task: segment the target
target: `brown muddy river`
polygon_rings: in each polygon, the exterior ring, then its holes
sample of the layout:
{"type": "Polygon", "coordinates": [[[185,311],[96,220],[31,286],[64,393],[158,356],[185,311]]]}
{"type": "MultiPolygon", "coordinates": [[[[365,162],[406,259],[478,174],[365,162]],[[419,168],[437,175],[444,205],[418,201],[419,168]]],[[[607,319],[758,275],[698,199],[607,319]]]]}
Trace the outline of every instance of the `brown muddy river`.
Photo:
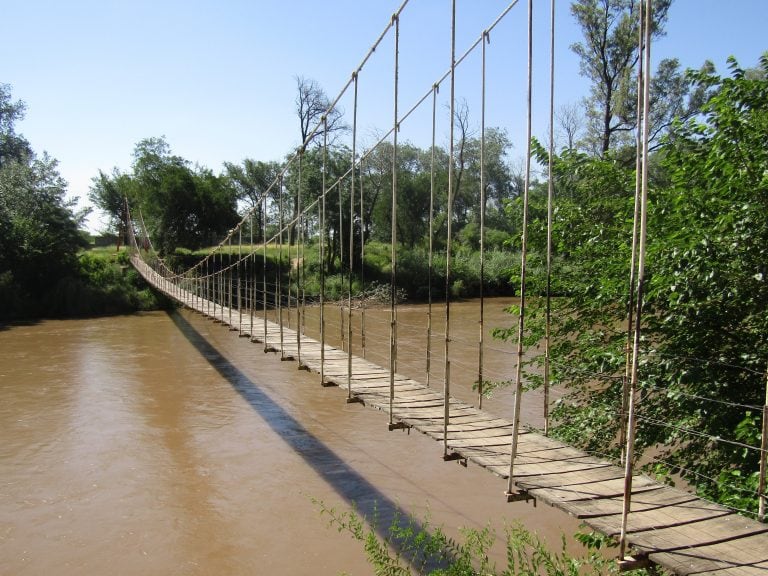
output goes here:
{"type": "MultiPolygon", "coordinates": [[[[558,546],[561,533],[573,534],[578,522],[544,505],[504,502],[505,482],[482,469],[443,462],[441,445],[418,433],[388,432],[386,413],[345,402],[345,391],[320,387],[317,375],[301,371],[222,326],[186,310],[90,320],[50,321],[0,330],[0,575],[121,575],[370,574],[362,546],[329,526],[312,498],[343,511],[354,505],[363,513],[388,517],[396,507],[421,518],[427,513],[452,536],[461,527],[494,526],[501,535],[505,525],[519,520],[558,546]]],[[[368,359],[385,361],[388,311],[368,311],[368,359]]],[[[402,306],[399,313],[401,340],[422,338],[423,306],[402,306]]],[[[477,340],[474,303],[457,304],[451,312],[457,327],[464,326],[468,342],[477,340]]],[[[423,381],[423,349],[413,357],[400,349],[398,370],[423,381]]],[[[505,391],[487,403],[488,410],[509,417],[512,396],[505,391]]],[[[456,395],[471,401],[470,378],[454,374],[456,395]]],[[[495,301],[488,325],[511,324],[512,319],[500,312],[504,301],[495,301]]],[[[492,371],[514,370],[513,357],[500,352],[492,371]]],[[[534,420],[541,408],[526,399],[527,414],[534,420]]],[[[456,357],[476,374],[476,359],[456,357]]],[[[335,313],[328,311],[330,333],[335,313]]],[[[441,387],[442,373],[431,378],[441,387]]],[[[504,562],[500,546],[496,558],[504,562]]],[[[442,340],[433,344],[441,352],[442,340]]]]}

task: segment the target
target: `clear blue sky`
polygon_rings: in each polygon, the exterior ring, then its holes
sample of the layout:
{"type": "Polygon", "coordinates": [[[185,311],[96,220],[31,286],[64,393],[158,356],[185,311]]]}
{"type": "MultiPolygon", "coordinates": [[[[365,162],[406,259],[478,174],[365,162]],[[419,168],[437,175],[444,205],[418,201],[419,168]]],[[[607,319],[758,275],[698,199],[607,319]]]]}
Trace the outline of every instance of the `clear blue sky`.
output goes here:
{"type": "MultiPolygon", "coordinates": [[[[13,98],[27,102],[27,116],[17,127],[38,153],[46,151],[58,160],[71,195],[86,198],[91,179],[101,170],[130,169],[133,146],[144,137],[165,136],[174,153],[220,173],[224,161],[279,160],[299,141],[294,105],[297,74],[316,80],[334,98],[402,2],[398,0],[222,0],[216,2],[191,0],[3,0],[0,21],[0,82],[12,85],[13,98]]],[[[674,0],[664,38],[653,44],[653,58],[678,57],[683,67],[698,67],[708,58],[724,73],[726,56],[735,55],[744,66],[752,66],[767,49],[768,1],[764,0],[674,0]]],[[[400,113],[407,111],[448,68],[450,53],[450,2],[446,0],[411,0],[401,16],[400,113]]],[[[487,125],[506,127],[516,144],[512,156],[522,157],[524,129],[526,0],[521,0],[493,33],[487,49],[487,125]]],[[[360,77],[359,146],[368,145],[391,126],[393,113],[393,43],[391,33],[367,64],[360,77]]],[[[570,1],[557,0],[556,105],[578,102],[589,91],[569,46],[580,38],[569,11],[570,1]]],[[[549,0],[535,0],[534,91],[534,132],[543,137],[548,122],[549,0]]],[[[458,0],[457,53],[462,53],[510,2],[494,0],[458,0]]],[[[477,49],[457,73],[457,97],[468,101],[474,127],[479,126],[480,53],[477,49]]],[[[403,127],[399,138],[426,147],[431,136],[431,106],[422,106],[403,127]]],[[[447,141],[447,81],[441,88],[437,139],[442,144],[447,141]]],[[[340,102],[351,124],[351,90],[340,102]]],[[[99,217],[93,217],[90,227],[100,229],[99,217]]]]}

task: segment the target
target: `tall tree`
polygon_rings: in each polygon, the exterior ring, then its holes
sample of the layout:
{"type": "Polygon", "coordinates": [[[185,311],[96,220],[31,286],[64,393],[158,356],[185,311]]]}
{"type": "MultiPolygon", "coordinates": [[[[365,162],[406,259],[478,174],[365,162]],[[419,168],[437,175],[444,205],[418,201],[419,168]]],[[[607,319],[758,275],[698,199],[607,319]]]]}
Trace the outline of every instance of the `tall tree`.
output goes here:
{"type": "Polygon", "coordinates": [[[267,162],[246,158],[240,165],[227,162],[224,164],[226,173],[237,193],[237,202],[245,202],[253,213],[255,219],[253,235],[255,241],[262,241],[262,227],[255,224],[261,222],[263,215],[263,196],[269,192],[275,197],[279,193],[278,186],[274,185],[281,171],[281,164],[275,161],[267,162]]]}
{"type": "Polygon", "coordinates": [[[0,83],[0,317],[18,316],[26,313],[39,314],[48,312],[43,303],[46,295],[51,293],[62,279],[75,274],[77,252],[87,244],[78,229],[84,214],[78,215],[72,210],[78,199],[66,199],[67,183],[59,174],[57,161],[45,154],[37,158],[27,141],[15,133],[15,122],[23,118],[25,104],[21,101],[12,102],[10,86],[0,83]]]}
{"type": "Polygon", "coordinates": [[[192,168],[187,160],[172,154],[165,137],[144,139],[135,145],[133,169],[132,174],[125,174],[115,169],[110,177],[102,172],[93,180],[89,194],[92,201],[100,208],[109,214],[115,226],[123,217],[122,199],[127,197],[132,208],[141,210],[149,232],[161,252],[172,252],[176,247],[197,248],[220,237],[239,220],[237,212],[237,193],[229,178],[215,175],[208,169],[199,167],[192,168]]]}
{"type": "Polygon", "coordinates": [[[301,145],[304,149],[315,143],[320,146],[323,141],[323,136],[327,131],[329,143],[333,144],[333,138],[338,132],[346,129],[341,112],[338,108],[330,109],[331,102],[322,88],[316,81],[302,76],[296,76],[297,92],[295,103],[295,108],[300,127],[301,145]],[[327,116],[325,126],[321,125],[323,116],[327,116]]]}
{"type": "MultiPolygon", "coordinates": [[[[297,92],[295,103],[295,110],[299,123],[301,142],[298,149],[299,153],[304,154],[309,147],[322,146],[325,141],[332,145],[337,134],[347,128],[343,121],[342,113],[339,108],[330,109],[331,102],[322,88],[316,81],[302,76],[296,76],[297,92]],[[324,116],[326,120],[324,124],[322,121],[324,116]]],[[[294,220],[298,217],[299,197],[299,192],[296,188],[292,193],[292,207],[294,220]]],[[[295,237],[294,231],[295,225],[291,225],[291,238],[295,237]]]]}
{"type": "Polygon", "coordinates": [[[166,252],[172,251],[178,246],[197,248],[221,236],[238,221],[235,190],[224,177],[216,176],[209,170],[199,168],[193,171],[188,161],[171,153],[170,147],[164,138],[146,138],[137,144],[134,151],[134,176],[141,194],[141,204],[147,224],[160,249],[166,252]]]}
{"type": "MultiPolygon", "coordinates": [[[[581,73],[592,81],[591,94],[586,102],[589,125],[587,137],[595,151],[603,156],[610,148],[615,135],[631,132],[635,123],[636,83],[634,72],[638,61],[637,41],[638,35],[638,14],[641,4],[641,0],[573,0],[571,11],[582,30],[584,41],[573,44],[571,48],[580,58],[581,73]]],[[[663,28],[672,0],[654,0],[652,4],[652,36],[657,37],[663,34],[663,28]]]]}
{"type": "Polygon", "coordinates": [[[109,219],[108,229],[116,231],[119,237],[123,237],[125,233],[124,227],[125,223],[125,200],[128,199],[130,205],[138,205],[138,197],[132,177],[128,174],[123,173],[115,167],[110,175],[100,170],[98,175],[92,178],[89,190],[89,198],[96,207],[106,214],[109,219]]]}

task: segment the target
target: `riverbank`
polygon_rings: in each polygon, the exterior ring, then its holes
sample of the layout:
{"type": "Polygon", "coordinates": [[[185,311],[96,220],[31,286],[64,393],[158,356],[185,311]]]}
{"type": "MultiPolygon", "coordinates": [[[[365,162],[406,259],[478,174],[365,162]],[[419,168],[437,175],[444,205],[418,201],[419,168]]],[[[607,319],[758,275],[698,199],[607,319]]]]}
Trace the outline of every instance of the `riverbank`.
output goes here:
{"type": "MultiPolygon", "coordinates": [[[[121,314],[170,308],[174,304],[150,290],[130,264],[127,251],[112,246],[90,248],[79,253],[73,268],[59,278],[49,278],[47,284],[38,283],[33,290],[24,289],[11,270],[0,275],[0,321],[48,318],[73,318],[121,314]]],[[[479,251],[459,251],[452,257],[450,278],[446,281],[445,254],[434,254],[431,262],[428,254],[423,248],[402,248],[398,250],[397,277],[398,294],[407,302],[426,302],[431,294],[433,299],[444,298],[447,286],[453,298],[470,299],[480,296],[482,276],[482,290],[485,296],[513,296],[517,291],[519,273],[519,254],[500,250],[488,252],[481,263],[479,251]]],[[[320,267],[317,246],[311,244],[303,247],[301,261],[296,257],[295,247],[268,246],[266,253],[266,267],[269,274],[282,270],[284,286],[296,281],[295,262],[302,261],[303,290],[309,299],[320,294],[320,267]]],[[[380,292],[388,294],[391,277],[390,247],[384,243],[372,242],[366,245],[365,264],[355,264],[352,276],[352,290],[355,295],[380,292]]],[[[255,252],[245,265],[262,270],[265,253],[257,246],[238,247],[234,246],[221,251],[211,261],[212,271],[230,266],[247,253],[255,252]]],[[[325,269],[325,298],[330,301],[346,298],[349,288],[349,269],[340,267],[338,261],[325,269]]],[[[193,252],[180,249],[166,260],[173,269],[183,270],[196,265],[211,249],[193,252]]]]}
{"type": "Polygon", "coordinates": [[[112,315],[171,308],[173,303],[151,290],[130,265],[127,251],[112,246],[87,250],[79,253],[74,268],[59,278],[48,278],[47,283],[37,285],[34,291],[26,290],[10,270],[0,275],[0,321],[12,321],[45,318],[70,318],[112,315]]]}
{"type": "MultiPolygon", "coordinates": [[[[431,293],[433,299],[444,298],[447,286],[452,298],[475,298],[480,296],[482,278],[482,293],[486,296],[514,296],[519,288],[520,254],[514,251],[499,249],[485,252],[482,262],[479,250],[459,249],[452,255],[450,277],[446,279],[446,258],[444,252],[435,252],[430,260],[429,251],[421,247],[398,246],[396,269],[396,286],[403,299],[412,302],[427,302],[431,293]]],[[[279,265],[284,286],[296,281],[296,267],[301,265],[302,285],[306,295],[319,295],[321,270],[318,244],[309,242],[298,251],[296,246],[270,244],[265,248],[260,245],[235,245],[221,247],[209,261],[209,272],[232,266],[241,260],[241,268],[236,268],[235,273],[247,274],[253,265],[260,275],[265,258],[268,275],[276,274],[279,265]],[[251,253],[253,258],[242,258],[251,253]]],[[[378,286],[389,286],[392,278],[391,249],[389,244],[373,241],[366,243],[363,264],[357,256],[352,268],[352,294],[360,294],[378,286]]],[[[323,266],[326,300],[336,300],[346,298],[349,288],[349,263],[347,257],[343,264],[337,259],[323,266]]],[[[191,268],[211,253],[213,246],[192,252],[180,249],[166,259],[173,269],[183,270],[191,268]]]]}

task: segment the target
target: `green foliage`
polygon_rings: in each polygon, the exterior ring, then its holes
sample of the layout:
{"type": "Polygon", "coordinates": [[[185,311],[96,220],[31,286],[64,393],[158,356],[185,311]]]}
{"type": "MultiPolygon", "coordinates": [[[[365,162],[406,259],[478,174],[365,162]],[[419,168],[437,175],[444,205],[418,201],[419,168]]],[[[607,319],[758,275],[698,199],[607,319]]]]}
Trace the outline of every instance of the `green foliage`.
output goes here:
{"type": "Polygon", "coordinates": [[[44,313],[48,295],[55,286],[70,274],[75,264],[77,252],[87,243],[78,229],[79,218],[72,208],[76,200],[66,200],[66,183],[59,174],[56,160],[45,154],[37,158],[26,141],[14,132],[14,123],[23,117],[24,103],[10,101],[10,87],[0,83],[0,296],[0,318],[22,317],[44,313]]]}
{"type": "Polygon", "coordinates": [[[239,220],[236,209],[237,192],[230,178],[214,175],[210,170],[199,167],[192,168],[187,160],[171,154],[169,144],[162,138],[149,138],[141,141],[135,146],[133,170],[132,174],[123,174],[115,169],[110,177],[101,172],[93,181],[89,195],[92,201],[110,216],[113,226],[119,227],[125,216],[123,207],[124,199],[128,199],[135,220],[141,214],[156,247],[162,253],[169,253],[179,246],[193,249],[210,243],[226,234],[239,220]]]}
{"type": "MultiPolygon", "coordinates": [[[[755,451],[743,448],[734,452],[730,466],[720,471],[713,482],[700,483],[698,487],[699,494],[703,496],[739,510],[747,510],[756,514],[758,510],[758,501],[756,496],[759,486],[759,470],[755,465],[755,451]]],[[[747,410],[743,419],[736,427],[734,434],[735,439],[747,445],[759,446],[761,438],[761,414],[747,410]]]]}
{"type": "Polygon", "coordinates": [[[721,477],[722,472],[747,484],[757,468],[757,453],[745,454],[738,447],[712,441],[709,437],[733,438],[745,434],[745,410],[736,404],[762,406],[768,345],[768,223],[764,215],[768,213],[768,139],[768,55],[762,57],[757,74],[749,75],[730,59],[731,76],[723,78],[705,70],[691,74],[697,84],[714,90],[700,117],[676,125],[665,148],[664,166],[668,172],[670,183],[656,202],[652,232],[664,239],[651,245],[648,255],[655,269],[648,288],[648,301],[651,312],[648,329],[654,334],[656,361],[647,368],[647,377],[654,387],[668,389],[665,397],[652,404],[650,409],[672,411],[685,425],[706,436],[678,437],[665,430],[649,438],[649,443],[660,438],[677,449],[668,459],[701,477],[721,477]],[[690,395],[726,401],[718,405],[698,401],[690,395]]]}
{"type": "MultiPolygon", "coordinates": [[[[506,567],[499,570],[491,558],[491,550],[497,540],[497,533],[489,525],[481,529],[465,528],[460,530],[461,539],[456,540],[447,536],[441,526],[433,526],[428,517],[420,521],[411,516],[405,517],[396,512],[388,527],[380,527],[378,514],[368,521],[353,511],[338,512],[313,499],[323,515],[328,518],[328,525],[362,543],[369,562],[377,575],[396,576],[424,575],[435,576],[543,576],[574,576],[618,574],[618,565],[601,554],[600,549],[612,545],[612,540],[594,533],[576,535],[576,539],[583,543],[589,552],[583,557],[574,557],[566,552],[567,541],[563,535],[561,551],[553,551],[536,535],[518,524],[505,528],[506,567]]],[[[625,572],[631,576],[646,574],[645,569],[625,572]]]]}
{"type": "MultiPolygon", "coordinates": [[[[639,374],[640,393],[636,450],[659,446],[663,450],[648,467],[657,474],[679,474],[703,495],[745,510],[754,510],[758,451],[718,440],[728,439],[756,446],[754,417],[745,411],[763,404],[768,341],[768,180],[765,169],[768,159],[768,55],[756,71],[744,71],[732,60],[730,77],[721,78],[708,69],[689,73],[695,88],[710,95],[698,118],[677,122],[651,161],[645,291],[639,374]]],[[[554,222],[554,286],[551,361],[552,383],[567,386],[568,394],[553,406],[554,434],[581,447],[604,454],[618,454],[622,380],[624,375],[635,171],[622,154],[609,152],[599,159],[569,151],[554,159],[556,199],[554,222]]],[[[541,286],[541,258],[535,255],[543,246],[543,193],[534,186],[531,201],[531,286],[541,286]]],[[[544,303],[533,298],[527,309],[525,345],[534,346],[544,334],[544,303]]],[[[532,371],[527,380],[534,386],[541,381],[532,371]]],[[[499,331],[498,337],[513,337],[512,331],[499,331]]],[[[537,146],[540,161],[547,153],[537,146]]]]}
{"type": "MultiPolygon", "coordinates": [[[[571,5],[571,12],[582,30],[584,39],[570,47],[580,58],[581,74],[592,82],[591,94],[587,102],[587,148],[600,155],[604,155],[615,146],[617,138],[631,139],[632,130],[636,122],[635,106],[636,98],[636,87],[635,70],[637,63],[638,11],[641,3],[630,0],[575,0],[571,5]]],[[[655,36],[663,35],[663,27],[671,0],[654,0],[652,11],[652,31],[655,36]]],[[[655,109],[658,100],[664,100],[668,95],[655,93],[653,98],[655,109]]]]}
{"type": "MultiPolygon", "coordinates": [[[[79,260],[80,278],[72,285],[73,293],[68,297],[77,299],[69,302],[65,310],[65,315],[97,315],[123,313],[155,309],[168,305],[167,301],[158,298],[146,285],[135,270],[124,262],[125,256],[118,257],[114,255],[98,256],[85,252],[80,255],[79,260]]],[[[118,254],[128,254],[124,251],[118,254]]]]}
{"type": "Polygon", "coordinates": [[[33,154],[30,145],[23,137],[15,133],[15,123],[23,119],[26,106],[24,102],[20,101],[12,102],[11,97],[11,87],[7,84],[0,83],[0,168],[11,161],[24,161],[33,154]]]}

